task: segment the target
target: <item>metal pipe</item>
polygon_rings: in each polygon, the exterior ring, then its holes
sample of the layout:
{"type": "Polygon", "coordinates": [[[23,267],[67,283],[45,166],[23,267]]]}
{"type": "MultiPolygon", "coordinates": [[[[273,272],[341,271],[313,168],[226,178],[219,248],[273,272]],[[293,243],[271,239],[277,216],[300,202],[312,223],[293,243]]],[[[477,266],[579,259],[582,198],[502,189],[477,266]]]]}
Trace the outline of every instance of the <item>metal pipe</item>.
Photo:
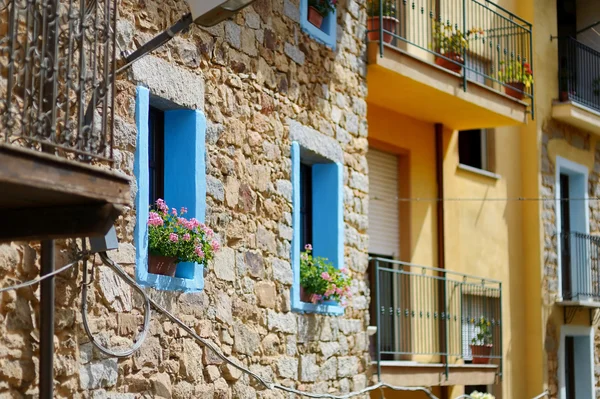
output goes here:
{"type": "MultiPolygon", "coordinates": [[[[40,377],[39,382],[40,399],[53,399],[53,367],[54,345],[54,331],[55,277],[51,277],[41,282],[40,319],[40,358],[39,373],[40,377]]],[[[55,266],[54,262],[55,256],[54,240],[45,240],[41,242],[41,277],[54,271],[55,266]]]]}

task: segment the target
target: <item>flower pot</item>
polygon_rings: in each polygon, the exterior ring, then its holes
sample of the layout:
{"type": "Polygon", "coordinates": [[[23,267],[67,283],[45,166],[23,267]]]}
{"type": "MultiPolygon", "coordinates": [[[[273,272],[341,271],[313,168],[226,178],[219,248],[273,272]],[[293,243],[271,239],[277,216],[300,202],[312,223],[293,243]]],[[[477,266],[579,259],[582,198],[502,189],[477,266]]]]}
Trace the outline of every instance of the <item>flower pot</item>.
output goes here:
{"type": "Polygon", "coordinates": [[[315,26],[320,29],[322,25],[324,17],[317,10],[317,9],[312,6],[308,8],[308,21],[315,26]]]}
{"type": "Polygon", "coordinates": [[[486,345],[470,345],[471,350],[472,354],[472,364],[489,364],[491,352],[492,352],[493,345],[490,344],[486,345]]]}
{"type": "Polygon", "coordinates": [[[519,100],[521,100],[524,98],[525,84],[521,82],[507,82],[505,88],[505,93],[510,96],[519,100]]]}
{"type": "Polygon", "coordinates": [[[305,291],[304,287],[300,286],[300,299],[302,302],[311,303],[312,303],[311,300],[312,294],[309,293],[305,291]]]}
{"type": "MultiPolygon", "coordinates": [[[[380,21],[383,20],[383,27],[384,31],[391,32],[396,34],[396,28],[399,21],[395,17],[384,16],[381,20],[380,17],[372,17],[368,18],[367,22],[368,34],[368,39],[371,41],[380,41],[380,21]]],[[[383,32],[383,39],[385,43],[391,43],[393,38],[392,34],[383,32]]]]}
{"type": "Polygon", "coordinates": [[[460,54],[452,52],[444,53],[444,56],[436,56],[435,60],[435,64],[456,73],[460,74],[462,70],[462,64],[464,64],[464,60],[460,54]]]}
{"type": "Polygon", "coordinates": [[[158,255],[149,255],[148,260],[148,271],[149,273],[174,277],[177,268],[178,260],[176,257],[170,257],[158,255]]]}

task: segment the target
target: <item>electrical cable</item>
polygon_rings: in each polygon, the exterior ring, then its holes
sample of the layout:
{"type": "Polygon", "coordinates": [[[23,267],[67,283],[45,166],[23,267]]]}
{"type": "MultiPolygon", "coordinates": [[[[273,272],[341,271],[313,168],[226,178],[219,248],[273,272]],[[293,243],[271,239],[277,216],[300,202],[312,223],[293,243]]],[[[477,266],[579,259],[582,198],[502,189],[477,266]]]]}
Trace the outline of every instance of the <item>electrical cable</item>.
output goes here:
{"type": "Polygon", "coordinates": [[[90,256],[86,253],[81,253],[76,260],[52,272],[39,277],[29,281],[21,283],[11,286],[0,288],[0,293],[2,293],[11,290],[16,290],[40,283],[46,279],[57,275],[69,269],[74,266],[80,261],[90,256]]]}
{"type": "Polygon", "coordinates": [[[549,201],[554,202],[558,201],[562,202],[579,201],[600,201],[600,197],[580,198],[547,198],[539,197],[541,198],[515,197],[508,197],[502,198],[498,197],[494,198],[456,197],[444,198],[424,198],[417,197],[413,198],[389,197],[380,197],[374,196],[369,198],[370,201],[391,202],[437,202],[441,201],[446,202],[459,202],[463,201],[468,202],[511,202],[515,201],[520,202],[538,201],[540,202],[549,201]]]}
{"type": "MultiPolygon", "coordinates": [[[[117,351],[107,348],[96,340],[89,326],[87,315],[87,297],[88,287],[91,283],[88,279],[88,273],[87,260],[83,265],[82,297],[81,302],[82,321],[84,329],[90,341],[99,351],[108,356],[120,358],[130,356],[140,349],[150,328],[151,314],[151,309],[150,302],[148,297],[138,284],[132,283],[128,280],[124,279],[126,283],[141,295],[144,299],[144,319],[142,331],[138,334],[137,339],[134,339],[134,345],[127,349],[122,351],[117,351]]],[[[84,248],[85,246],[85,239],[84,241],[84,248]]]]}

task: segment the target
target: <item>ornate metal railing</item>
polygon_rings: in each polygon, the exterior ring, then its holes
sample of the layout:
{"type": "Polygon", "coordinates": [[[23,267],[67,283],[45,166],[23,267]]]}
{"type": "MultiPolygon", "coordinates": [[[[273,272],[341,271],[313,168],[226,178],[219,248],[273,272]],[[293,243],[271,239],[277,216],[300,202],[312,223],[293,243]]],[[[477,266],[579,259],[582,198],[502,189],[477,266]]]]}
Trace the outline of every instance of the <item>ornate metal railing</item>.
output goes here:
{"type": "Polygon", "coordinates": [[[368,0],[368,40],[379,41],[381,56],[388,45],[444,67],[462,76],[465,91],[469,82],[476,82],[500,91],[504,87],[507,94],[533,102],[533,85],[520,86],[513,83],[523,81],[521,72],[532,69],[532,25],[491,1],[478,0],[368,0]]]}
{"type": "Polygon", "coordinates": [[[600,112],[600,53],[573,38],[559,38],[559,99],[562,101],[574,101],[600,112]]]}
{"type": "Polygon", "coordinates": [[[382,361],[402,360],[429,363],[444,363],[448,373],[448,365],[459,361],[497,364],[501,373],[502,359],[502,290],[500,282],[470,275],[374,257],[371,261],[372,295],[371,316],[377,324],[377,330],[374,356],[380,369],[382,361]]]}
{"type": "Polygon", "coordinates": [[[587,234],[576,232],[560,232],[561,245],[560,248],[562,299],[566,301],[600,301],[600,236],[594,236],[587,234]]]}
{"type": "Polygon", "coordinates": [[[113,76],[115,72],[116,51],[115,46],[116,16],[117,0],[0,0],[0,141],[85,162],[98,161],[112,161],[114,106],[113,76]]]}

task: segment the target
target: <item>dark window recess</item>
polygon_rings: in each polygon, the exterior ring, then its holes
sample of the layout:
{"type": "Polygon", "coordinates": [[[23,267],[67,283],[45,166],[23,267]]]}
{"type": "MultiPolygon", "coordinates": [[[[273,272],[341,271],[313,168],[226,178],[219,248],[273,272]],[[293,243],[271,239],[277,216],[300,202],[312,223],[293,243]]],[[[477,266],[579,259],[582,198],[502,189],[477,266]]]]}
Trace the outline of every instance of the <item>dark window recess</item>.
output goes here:
{"type": "Polygon", "coordinates": [[[157,199],[164,198],[164,112],[156,108],[150,107],[149,114],[149,146],[148,144],[149,152],[149,203],[154,204],[157,199]]]}
{"type": "Polygon", "coordinates": [[[300,237],[301,251],[303,251],[306,244],[312,244],[312,231],[313,227],[312,218],[312,200],[313,202],[312,193],[312,169],[311,165],[301,164],[300,167],[300,237]]]}
{"type": "Polygon", "coordinates": [[[461,164],[480,169],[486,169],[484,162],[485,155],[482,151],[484,147],[482,141],[482,131],[478,129],[476,130],[459,131],[459,161],[461,164]]]}
{"type": "Polygon", "coordinates": [[[576,399],[576,391],[575,362],[575,358],[574,337],[568,335],[565,339],[565,380],[566,399],[576,399]]]}
{"type": "Polygon", "coordinates": [[[488,387],[485,385],[474,385],[470,386],[465,386],[465,394],[468,395],[472,394],[475,392],[483,393],[487,393],[488,387]]]}
{"type": "Polygon", "coordinates": [[[570,206],[569,195],[570,189],[569,185],[570,181],[569,176],[565,174],[560,174],[560,200],[561,230],[562,234],[561,251],[561,260],[562,288],[563,296],[569,298],[571,295],[571,250],[570,219],[570,206]]]}

